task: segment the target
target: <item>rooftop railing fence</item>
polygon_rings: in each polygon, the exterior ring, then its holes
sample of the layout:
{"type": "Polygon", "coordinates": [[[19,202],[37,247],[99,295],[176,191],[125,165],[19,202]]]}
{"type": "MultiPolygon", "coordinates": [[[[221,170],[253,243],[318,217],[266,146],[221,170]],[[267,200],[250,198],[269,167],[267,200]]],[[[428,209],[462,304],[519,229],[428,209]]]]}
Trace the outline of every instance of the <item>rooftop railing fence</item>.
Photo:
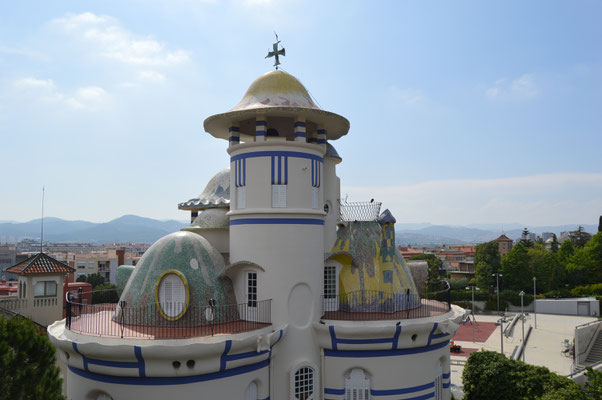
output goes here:
{"type": "Polygon", "coordinates": [[[345,222],[362,221],[376,221],[379,216],[382,203],[373,201],[367,202],[348,202],[344,200],[339,200],[340,208],[340,220],[345,222]]]}
{"type": "Polygon", "coordinates": [[[131,307],[123,303],[84,304],[69,298],[66,302],[66,328],[74,332],[103,337],[112,337],[146,339],[168,339],[210,336],[223,333],[233,334],[263,328],[271,323],[271,300],[256,301],[253,308],[246,303],[239,304],[206,306],[207,307],[190,306],[186,308],[184,304],[174,303],[158,305],[154,304],[138,307],[131,307]]]}
{"type": "Polygon", "coordinates": [[[371,290],[357,291],[339,295],[321,296],[323,319],[368,321],[373,320],[425,318],[446,313],[451,310],[450,286],[443,280],[444,290],[426,293],[421,296],[409,293],[409,289],[403,292],[391,293],[371,290]]]}

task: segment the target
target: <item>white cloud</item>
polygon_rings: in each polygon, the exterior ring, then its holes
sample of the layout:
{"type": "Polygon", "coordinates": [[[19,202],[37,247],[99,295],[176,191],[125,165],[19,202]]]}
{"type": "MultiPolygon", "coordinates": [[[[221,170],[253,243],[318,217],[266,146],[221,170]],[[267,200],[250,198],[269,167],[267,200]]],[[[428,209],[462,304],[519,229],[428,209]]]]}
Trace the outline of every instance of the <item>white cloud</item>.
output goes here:
{"type": "Polygon", "coordinates": [[[103,88],[96,86],[79,87],[72,92],[62,92],[56,85],[52,79],[39,79],[32,77],[25,77],[17,80],[13,82],[13,86],[24,93],[33,97],[37,100],[52,103],[64,104],[74,109],[93,111],[100,109],[109,101],[109,95],[103,88]]]}
{"type": "Polygon", "coordinates": [[[457,224],[484,223],[501,221],[508,223],[516,221],[531,225],[550,225],[574,223],[585,223],[596,220],[601,213],[602,195],[602,173],[560,173],[496,179],[465,179],[433,181],[405,186],[375,187],[343,187],[341,193],[348,193],[353,201],[373,198],[383,202],[383,207],[391,210],[399,222],[430,222],[440,224],[457,224]]]}
{"type": "Polygon", "coordinates": [[[395,103],[407,106],[417,105],[425,103],[428,100],[426,95],[420,90],[411,88],[406,88],[402,89],[394,85],[389,87],[388,91],[390,95],[395,103]]]}
{"type": "Polygon", "coordinates": [[[159,72],[151,70],[142,70],[144,71],[139,71],[137,74],[137,79],[141,81],[145,81],[155,83],[163,83],[166,79],[164,75],[159,72]]]}
{"type": "Polygon", "coordinates": [[[540,91],[536,84],[535,76],[532,74],[524,74],[519,77],[510,81],[507,79],[500,79],[495,82],[492,87],[487,88],[485,92],[486,96],[490,99],[500,99],[517,100],[531,99],[537,97],[540,93],[540,91]]]}
{"type": "Polygon", "coordinates": [[[14,86],[21,88],[41,88],[51,90],[55,89],[55,84],[51,79],[43,80],[38,79],[31,77],[27,77],[25,78],[19,79],[14,82],[14,86]]]}
{"type": "Polygon", "coordinates": [[[86,42],[97,55],[129,65],[136,66],[161,66],[166,67],[184,63],[189,60],[188,52],[180,49],[172,50],[167,49],[165,45],[150,37],[143,37],[137,36],[120,26],[116,19],[109,16],[99,16],[89,12],[81,14],[68,14],[64,17],[51,21],[54,25],[58,26],[65,32],[77,39],[86,42]]]}

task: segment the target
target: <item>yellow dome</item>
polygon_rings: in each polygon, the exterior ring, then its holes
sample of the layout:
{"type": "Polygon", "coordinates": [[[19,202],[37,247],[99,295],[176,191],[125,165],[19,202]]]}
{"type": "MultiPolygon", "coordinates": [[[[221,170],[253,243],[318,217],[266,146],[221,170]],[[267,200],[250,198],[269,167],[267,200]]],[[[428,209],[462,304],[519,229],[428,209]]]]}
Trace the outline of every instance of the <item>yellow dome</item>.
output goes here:
{"type": "Polygon", "coordinates": [[[275,70],[264,74],[257,78],[251,85],[238,105],[234,107],[231,111],[243,110],[256,108],[280,106],[288,106],[310,108],[319,110],[319,108],[312,100],[307,90],[300,81],[293,76],[283,71],[275,70]]]}
{"type": "Polygon", "coordinates": [[[248,89],[240,102],[228,112],[211,116],[204,121],[204,129],[215,137],[228,139],[230,125],[240,126],[241,138],[255,136],[255,118],[259,116],[268,118],[273,117],[305,118],[308,124],[308,133],[318,126],[327,131],[327,139],[331,140],[338,139],[349,131],[349,120],[337,114],[322,110],[314,103],[304,85],[295,77],[281,70],[274,70],[266,73],[257,78],[248,89]]]}

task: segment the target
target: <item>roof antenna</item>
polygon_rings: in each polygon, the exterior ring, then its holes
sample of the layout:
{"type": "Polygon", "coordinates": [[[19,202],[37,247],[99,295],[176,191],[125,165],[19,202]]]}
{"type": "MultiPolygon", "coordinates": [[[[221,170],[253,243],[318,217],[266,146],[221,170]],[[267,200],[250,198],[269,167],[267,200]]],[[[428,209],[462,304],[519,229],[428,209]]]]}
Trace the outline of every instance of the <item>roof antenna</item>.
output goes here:
{"type": "Polygon", "coordinates": [[[44,197],[45,189],[43,185],[42,192],[42,199],[41,226],[41,234],[40,249],[40,253],[43,253],[43,232],[44,212],[44,197]]]}

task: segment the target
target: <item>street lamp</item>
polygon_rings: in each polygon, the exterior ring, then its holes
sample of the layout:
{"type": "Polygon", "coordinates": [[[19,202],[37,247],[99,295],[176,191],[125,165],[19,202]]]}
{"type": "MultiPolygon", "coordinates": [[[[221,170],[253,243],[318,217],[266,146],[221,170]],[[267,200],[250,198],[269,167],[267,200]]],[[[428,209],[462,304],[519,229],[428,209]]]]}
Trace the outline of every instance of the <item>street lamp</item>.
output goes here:
{"type": "Polygon", "coordinates": [[[525,362],[525,352],[526,348],[525,344],[524,327],[524,319],[523,304],[523,300],[525,293],[526,292],[522,291],[518,294],[521,298],[521,312],[522,332],[522,345],[523,349],[522,354],[523,362],[525,362]]]}
{"type": "Polygon", "coordinates": [[[536,309],[536,277],[533,277],[533,284],[534,296],[533,300],[534,312],[534,327],[537,328],[536,309]]]}
{"type": "Polygon", "coordinates": [[[467,289],[471,288],[472,290],[472,319],[473,317],[472,325],[473,343],[475,343],[475,326],[476,320],[474,314],[474,301],[475,303],[474,296],[475,287],[478,292],[481,289],[475,286],[470,286],[465,288],[467,289]]]}
{"type": "Polygon", "coordinates": [[[496,284],[497,302],[497,309],[499,315],[500,310],[499,291],[499,277],[502,277],[503,275],[499,273],[495,273],[491,275],[494,276],[496,276],[496,284]]]}

